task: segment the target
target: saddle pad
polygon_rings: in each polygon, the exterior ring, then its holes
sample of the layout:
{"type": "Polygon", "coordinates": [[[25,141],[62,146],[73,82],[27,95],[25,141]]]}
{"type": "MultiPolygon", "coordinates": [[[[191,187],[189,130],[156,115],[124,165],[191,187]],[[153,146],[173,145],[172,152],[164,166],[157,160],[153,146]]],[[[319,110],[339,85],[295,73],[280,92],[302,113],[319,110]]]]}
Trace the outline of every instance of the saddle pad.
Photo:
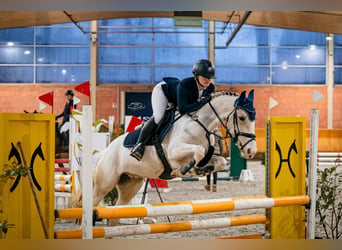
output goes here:
{"type": "Polygon", "coordinates": [[[133,147],[136,143],[138,139],[141,129],[141,128],[138,129],[133,131],[127,134],[124,140],[123,145],[123,146],[127,148],[129,147],[133,147]]]}
{"type": "MultiPolygon", "coordinates": [[[[157,135],[161,143],[172,126],[175,116],[175,114],[173,110],[167,110],[165,113],[163,118],[161,122],[156,129],[156,135],[157,135]]],[[[139,135],[141,131],[141,128],[138,129],[127,134],[123,142],[123,146],[127,148],[132,147],[137,143],[139,135]]],[[[152,145],[156,144],[154,142],[156,138],[156,136],[151,136],[153,137],[148,141],[146,145],[152,145]]]]}

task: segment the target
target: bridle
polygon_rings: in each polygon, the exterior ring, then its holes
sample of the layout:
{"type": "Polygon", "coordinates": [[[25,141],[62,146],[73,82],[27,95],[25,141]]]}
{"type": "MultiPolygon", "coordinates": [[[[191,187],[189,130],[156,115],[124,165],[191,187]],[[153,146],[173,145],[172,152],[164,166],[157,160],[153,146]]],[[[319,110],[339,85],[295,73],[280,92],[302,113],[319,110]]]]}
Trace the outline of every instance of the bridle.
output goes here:
{"type": "Polygon", "coordinates": [[[256,139],[256,134],[241,132],[238,125],[238,123],[237,110],[241,109],[247,112],[249,111],[245,109],[244,108],[237,105],[237,102],[235,102],[233,111],[230,112],[226,119],[226,122],[224,123],[213,106],[210,101],[208,103],[210,107],[221,124],[225,130],[225,137],[223,137],[219,135],[218,134],[208,130],[201,121],[199,121],[198,117],[199,116],[188,113],[188,115],[202,127],[206,132],[206,136],[208,139],[211,133],[215,136],[221,138],[219,139],[224,139],[228,138],[228,134],[231,138],[233,138],[235,145],[238,141],[239,136],[250,138],[249,140],[240,147],[237,145],[240,149],[241,151],[248,144],[256,139]],[[228,127],[228,122],[230,118],[231,115],[233,115],[234,135],[235,136],[233,136],[228,127]]]}

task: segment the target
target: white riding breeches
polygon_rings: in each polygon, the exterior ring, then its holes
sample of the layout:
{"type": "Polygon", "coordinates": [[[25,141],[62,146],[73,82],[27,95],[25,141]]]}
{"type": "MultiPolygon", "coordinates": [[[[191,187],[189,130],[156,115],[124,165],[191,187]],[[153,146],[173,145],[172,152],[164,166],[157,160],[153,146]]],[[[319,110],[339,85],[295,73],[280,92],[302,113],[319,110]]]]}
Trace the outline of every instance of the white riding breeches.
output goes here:
{"type": "Polygon", "coordinates": [[[67,132],[69,130],[70,126],[70,122],[65,122],[60,129],[60,133],[62,134],[63,132],[67,132]]]}
{"type": "Polygon", "coordinates": [[[153,88],[153,90],[151,96],[151,101],[154,119],[155,123],[158,124],[161,120],[162,119],[166,109],[167,109],[168,105],[168,100],[164,93],[162,89],[162,85],[165,84],[167,84],[163,81],[159,83],[153,88]]]}

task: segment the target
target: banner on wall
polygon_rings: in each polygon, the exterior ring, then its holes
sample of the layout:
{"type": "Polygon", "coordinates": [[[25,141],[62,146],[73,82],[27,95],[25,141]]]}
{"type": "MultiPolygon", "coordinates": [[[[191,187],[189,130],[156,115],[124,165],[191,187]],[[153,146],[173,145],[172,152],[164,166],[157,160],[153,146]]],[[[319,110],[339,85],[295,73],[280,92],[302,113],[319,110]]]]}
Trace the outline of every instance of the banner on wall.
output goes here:
{"type": "Polygon", "coordinates": [[[151,93],[152,92],[126,92],[125,95],[125,116],[133,116],[138,117],[142,119],[145,117],[149,117],[152,116],[151,94],[151,93]]]}

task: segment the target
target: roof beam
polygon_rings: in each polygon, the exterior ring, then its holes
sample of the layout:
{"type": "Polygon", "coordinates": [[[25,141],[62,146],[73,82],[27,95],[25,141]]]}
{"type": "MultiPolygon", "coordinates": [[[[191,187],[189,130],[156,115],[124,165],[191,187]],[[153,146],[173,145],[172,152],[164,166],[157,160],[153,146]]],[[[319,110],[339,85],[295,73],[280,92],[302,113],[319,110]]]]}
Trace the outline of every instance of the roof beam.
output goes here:
{"type": "MultiPolygon", "coordinates": [[[[338,34],[342,34],[342,11],[253,11],[246,22],[247,24],[270,27],[293,29],[338,34]]],[[[36,26],[70,22],[70,20],[62,11],[0,11],[0,29],[20,27],[36,26]]],[[[67,11],[76,22],[107,19],[118,18],[149,17],[174,17],[174,11],[67,11]]],[[[202,16],[203,20],[209,20],[227,22],[228,18],[232,13],[232,11],[203,11],[202,16]]],[[[230,22],[239,23],[238,18],[234,16],[230,22]]],[[[247,11],[239,11],[242,16],[247,11]]]]}
{"type": "Polygon", "coordinates": [[[236,28],[234,30],[227,42],[226,44],[227,48],[232,41],[243,25],[245,23],[252,12],[253,11],[246,11],[242,18],[241,17],[241,21],[238,24],[236,28]]]}

